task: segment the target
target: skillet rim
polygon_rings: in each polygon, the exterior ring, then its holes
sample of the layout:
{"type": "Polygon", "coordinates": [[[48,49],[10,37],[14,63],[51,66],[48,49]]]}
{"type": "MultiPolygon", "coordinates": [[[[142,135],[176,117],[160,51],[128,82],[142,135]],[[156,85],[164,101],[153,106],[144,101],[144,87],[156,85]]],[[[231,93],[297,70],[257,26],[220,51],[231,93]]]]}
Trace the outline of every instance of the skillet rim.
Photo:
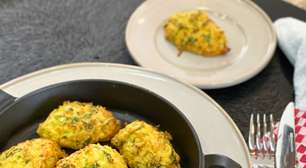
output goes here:
{"type": "MultiPolygon", "coordinates": [[[[203,152],[199,138],[199,137],[190,121],[185,114],[174,105],[167,100],[167,99],[152,91],[148,89],[131,83],[120,81],[105,79],[81,79],[79,80],[75,80],[67,81],[49,85],[35,90],[28,93],[18,98],[14,97],[9,94],[8,95],[15,99],[9,104],[0,109],[0,117],[8,112],[8,110],[16,104],[30,97],[40,94],[49,90],[52,89],[63,86],[70,85],[74,83],[93,82],[106,82],[116,84],[123,85],[145,92],[154,97],[161,100],[161,101],[165,103],[175,111],[184,121],[187,125],[191,132],[196,143],[198,156],[198,163],[197,163],[199,168],[203,167],[204,163],[204,158],[205,154],[203,152]]],[[[1,89],[0,90],[0,91],[6,92],[1,89]]]]}

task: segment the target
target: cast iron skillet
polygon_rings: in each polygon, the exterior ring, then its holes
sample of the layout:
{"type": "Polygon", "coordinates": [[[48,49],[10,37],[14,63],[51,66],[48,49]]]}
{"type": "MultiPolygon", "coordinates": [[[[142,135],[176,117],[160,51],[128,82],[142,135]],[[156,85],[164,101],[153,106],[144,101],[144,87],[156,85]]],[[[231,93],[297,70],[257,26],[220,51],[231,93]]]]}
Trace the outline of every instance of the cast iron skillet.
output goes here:
{"type": "Polygon", "coordinates": [[[76,100],[86,102],[91,102],[105,106],[112,111],[117,118],[123,121],[130,122],[136,119],[143,120],[156,125],[160,125],[160,129],[169,131],[173,137],[173,143],[176,150],[182,158],[181,162],[182,168],[214,168],[236,168],[240,167],[239,165],[227,157],[218,155],[207,155],[203,157],[202,150],[197,135],[192,127],[190,123],[180,111],[166,100],[148,90],[129,84],[116,81],[102,80],[82,80],[78,81],[72,81],[49,86],[35,91],[22,97],[17,99],[1,91],[0,98],[0,152],[24,140],[36,137],[35,131],[39,122],[45,119],[52,110],[60,105],[64,100],[76,100]]]}

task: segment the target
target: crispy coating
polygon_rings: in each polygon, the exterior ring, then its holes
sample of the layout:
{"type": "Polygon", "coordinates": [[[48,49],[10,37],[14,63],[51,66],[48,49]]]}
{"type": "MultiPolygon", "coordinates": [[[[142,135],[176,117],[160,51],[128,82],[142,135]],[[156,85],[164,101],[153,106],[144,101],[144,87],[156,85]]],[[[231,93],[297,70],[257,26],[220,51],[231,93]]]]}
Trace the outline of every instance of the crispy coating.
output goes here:
{"type": "Polygon", "coordinates": [[[37,132],[41,137],[47,138],[58,142],[61,146],[74,149],[78,149],[82,148],[87,145],[92,143],[96,143],[100,141],[108,141],[117,133],[120,128],[120,123],[117,119],[113,117],[112,113],[108,111],[102,106],[95,106],[91,103],[83,103],[75,101],[71,102],[70,101],[66,101],[59,107],[51,112],[48,117],[44,122],[39,125],[37,132]]]}
{"type": "Polygon", "coordinates": [[[58,162],[56,168],[127,168],[127,166],[124,160],[120,154],[114,149],[108,146],[102,146],[98,144],[90,144],[84,148],[59,161],[58,162]]]}
{"type": "Polygon", "coordinates": [[[165,35],[166,39],[172,43],[177,47],[180,52],[187,51],[204,56],[212,56],[221,55],[225,54],[230,51],[227,45],[227,40],[224,32],[211,20],[206,12],[202,10],[195,10],[197,11],[180,12],[170,17],[166,22],[164,26],[165,35]]]}
{"type": "Polygon", "coordinates": [[[35,139],[26,141],[18,144],[3,152],[0,156],[0,168],[54,168],[58,160],[64,157],[65,153],[61,150],[59,145],[53,141],[45,139],[39,138],[35,139]]]}
{"type": "Polygon", "coordinates": [[[166,132],[159,131],[157,128],[142,121],[134,121],[119,131],[111,141],[112,144],[119,149],[124,158],[127,162],[130,168],[154,168],[158,167],[167,168],[180,168],[180,163],[179,165],[180,158],[170,143],[171,135],[166,132]]]}

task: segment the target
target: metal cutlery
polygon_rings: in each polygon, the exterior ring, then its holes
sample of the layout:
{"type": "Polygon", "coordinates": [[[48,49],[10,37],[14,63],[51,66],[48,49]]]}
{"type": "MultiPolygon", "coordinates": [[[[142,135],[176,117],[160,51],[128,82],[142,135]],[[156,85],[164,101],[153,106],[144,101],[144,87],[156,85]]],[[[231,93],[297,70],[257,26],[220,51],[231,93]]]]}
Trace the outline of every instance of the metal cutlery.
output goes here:
{"type": "Polygon", "coordinates": [[[295,158],[295,146],[294,131],[295,127],[294,120],[294,105],[291,103],[289,103],[283,113],[278,127],[278,131],[276,148],[275,159],[275,166],[278,168],[295,168],[295,163],[296,165],[295,158]]]}
{"type": "Polygon", "coordinates": [[[275,126],[274,119],[272,114],[269,115],[269,119],[268,120],[267,114],[259,115],[261,114],[257,114],[255,119],[255,114],[251,114],[250,121],[250,127],[249,131],[248,144],[254,168],[274,168],[275,148],[276,139],[274,134],[274,130],[275,126]]]}

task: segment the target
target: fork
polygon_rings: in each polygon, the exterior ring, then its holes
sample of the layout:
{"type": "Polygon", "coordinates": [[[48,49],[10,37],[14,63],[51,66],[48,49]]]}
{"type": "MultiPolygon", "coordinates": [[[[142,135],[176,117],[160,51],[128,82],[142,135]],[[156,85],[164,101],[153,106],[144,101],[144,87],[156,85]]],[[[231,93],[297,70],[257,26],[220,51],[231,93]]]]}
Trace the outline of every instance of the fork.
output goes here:
{"type": "Polygon", "coordinates": [[[268,114],[263,114],[262,117],[263,118],[261,121],[261,115],[257,113],[256,118],[256,122],[255,124],[254,117],[255,116],[252,112],[250,119],[249,133],[248,142],[249,149],[251,154],[251,158],[253,166],[253,168],[274,168],[275,148],[276,144],[275,146],[276,141],[274,133],[275,124],[274,121],[273,116],[271,113],[269,116],[269,120],[268,122],[267,115],[268,114]]]}

